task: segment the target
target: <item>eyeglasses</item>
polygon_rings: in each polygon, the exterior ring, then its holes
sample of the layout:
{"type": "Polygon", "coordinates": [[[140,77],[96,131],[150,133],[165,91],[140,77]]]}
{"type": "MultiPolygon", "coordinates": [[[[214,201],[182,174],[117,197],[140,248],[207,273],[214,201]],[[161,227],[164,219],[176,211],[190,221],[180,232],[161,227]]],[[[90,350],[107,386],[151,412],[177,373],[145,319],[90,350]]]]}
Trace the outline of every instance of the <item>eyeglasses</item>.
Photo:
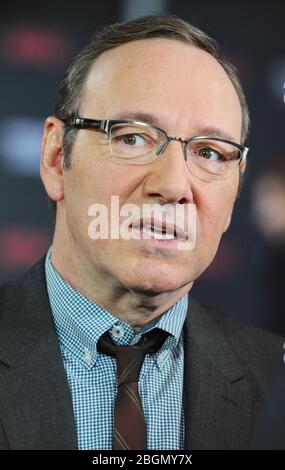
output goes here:
{"type": "Polygon", "coordinates": [[[163,153],[170,141],[178,141],[182,143],[184,158],[190,171],[201,179],[208,180],[217,180],[226,179],[231,176],[234,172],[246,158],[249,148],[234,142],[221,138],[213,136],[194,136],[188,139],[180,137],[171,137],[165,131],[161,129],[142,122],[125,120],[97,120],[77,116],[60,119],[67,125],[79,129],[87,129],[105,133],[108,137],[108,142],[110,153],[117,163],[133,165],[144,165],[152,163],[163,153]]]}

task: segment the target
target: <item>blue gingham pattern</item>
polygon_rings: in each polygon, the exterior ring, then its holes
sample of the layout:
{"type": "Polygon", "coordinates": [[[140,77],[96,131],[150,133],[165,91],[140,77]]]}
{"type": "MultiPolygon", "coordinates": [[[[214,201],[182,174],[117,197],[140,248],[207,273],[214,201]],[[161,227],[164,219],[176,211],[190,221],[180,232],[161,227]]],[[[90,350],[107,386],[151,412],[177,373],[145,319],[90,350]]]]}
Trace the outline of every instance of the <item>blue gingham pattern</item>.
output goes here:
{"type": "Polygon", "coordinates": [[[51,246],[46,257],[45,267],[48,293],[72,398],[74,414],[77,432],[78,448],[82,450],[112,450],[114,404],[117,391],[116,366],[116,359],[96,351],[97,341],[104,332],[109,330],[114,341],[121,345],[138,343],[143,334],[156,326],[171,333],[158,353],[146,355],[139,378],[139,388],[147,425],[148,450],[178,450],[184,448],[183,378],[184,357],[182,331],[188,305],[188,295],[182,298],[161,317],[144,326],[139,332],[135,333],[131,327],[103,308],[91,301],[68,284],[59,274],[51,264],[51,246]],[[119,327],[124,336],[118,338],[118,334],[114,335],[114,327],[119,327]]]}

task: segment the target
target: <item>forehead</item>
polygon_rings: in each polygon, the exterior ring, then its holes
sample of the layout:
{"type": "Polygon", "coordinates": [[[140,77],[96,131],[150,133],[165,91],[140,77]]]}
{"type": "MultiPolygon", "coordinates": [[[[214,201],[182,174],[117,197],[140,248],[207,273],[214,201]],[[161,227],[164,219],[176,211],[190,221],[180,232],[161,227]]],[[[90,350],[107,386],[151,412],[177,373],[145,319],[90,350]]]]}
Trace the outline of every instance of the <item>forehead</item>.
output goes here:
{"type": "Polygon", "coordinates": [[[103,53],[95,62],[91,68],[85,84],[81,105],[81,114],[85,113],[85,117],[109,118],[129,112],[133,114],[140,112],[160,116],[160,120],[157,124],[167,127],[183,121],[186,127],[198,125],[217,126],[218,122],[239,138],[241,127],[241,113],[240,104],[235,90],[228,76],[219,63],[208,53],[190,45],[179,42],[175,40],[155,38],[130,42],[103,53]]]}

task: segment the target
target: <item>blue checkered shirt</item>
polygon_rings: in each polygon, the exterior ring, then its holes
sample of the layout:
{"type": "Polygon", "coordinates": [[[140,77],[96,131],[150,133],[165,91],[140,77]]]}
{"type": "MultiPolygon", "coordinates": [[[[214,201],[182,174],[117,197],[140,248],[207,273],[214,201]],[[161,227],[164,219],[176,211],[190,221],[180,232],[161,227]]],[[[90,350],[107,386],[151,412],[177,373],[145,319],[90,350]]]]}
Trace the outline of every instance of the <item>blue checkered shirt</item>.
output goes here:
{"type": "Polygon", "coordinates": [[[137,344],[145,332],[157,327],[170,333],[161,349],[157,353],[146,355],[139,377],[139,390],[146,420],[148,449],[157,450],[178,450],[184,448],[183,376],[184,356],[182,330],[187,311],[188,299],[187,295],[182,298],[164,314],[159,318],[146,325],[136,334],[128,324],[87,298],[68,284],[53,267],[51,260],[51,247],[47,253],[45,267],[48,293],[64,364],[71,393],[77,433],[78,448],[84,450],[112,450],[114,414],[114,403],[117,392],[116,361],[113,357],[97,352],[96,346],[99,338],[107,329],[111,334],[112,338],[118,345],[137,344]]]}

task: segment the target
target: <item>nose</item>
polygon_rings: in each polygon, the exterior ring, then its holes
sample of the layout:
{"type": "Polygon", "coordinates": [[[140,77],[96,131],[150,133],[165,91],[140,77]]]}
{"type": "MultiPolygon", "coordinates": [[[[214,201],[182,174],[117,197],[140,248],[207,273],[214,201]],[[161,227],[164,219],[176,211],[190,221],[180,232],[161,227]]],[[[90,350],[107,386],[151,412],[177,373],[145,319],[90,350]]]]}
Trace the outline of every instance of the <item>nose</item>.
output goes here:
{"type": "Polygon", "coordinates": [[[180,203],[182,204],[193,203],[193,197],[191,181],[191,176],[185,160],[185,142],[181,139],[176,139],[172,138],[170,142],[164,148],[156,160],[148,167],[149,171],[145,181],[144,189],[145,197],[150,198],[160,199],[162,204],[169,203],[180,203]]]}

